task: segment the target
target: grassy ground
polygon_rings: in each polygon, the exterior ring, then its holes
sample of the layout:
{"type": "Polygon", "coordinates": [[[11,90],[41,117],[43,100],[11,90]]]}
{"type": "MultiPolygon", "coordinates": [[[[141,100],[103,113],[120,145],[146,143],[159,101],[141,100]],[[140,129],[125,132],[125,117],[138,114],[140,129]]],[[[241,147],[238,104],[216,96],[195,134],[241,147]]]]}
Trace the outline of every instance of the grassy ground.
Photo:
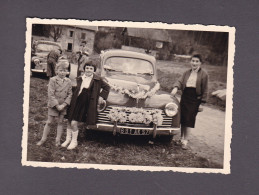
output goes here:
{"type": "MultiPolygon", "coordinates": [[[[41,146],[36,146],[36,142],[40,140],[47,116],[47,87],[48,81],[44,79],[31,77],[30,94],[29,122],[28,131],[28,143],[27,160],[30,161],[53,162],[80,163],[103,164],[124,165],[158,166],[177,167],[215,168],[222,168],[222,166],[209,161],[205,158],[199,157],[194,154],[189,150],[185,151],[173,143],[167,144],[159,140],[155,141],[154,144],[148,144],[149,137],[139,137],[127,136],[113,137],[110,133],[96,132],[85,132],[82,125],[78,128],[81,130],[78,139],[79,145],[74,151],[69,151],[63,148],[55,146],[56,126],[54,123],[51,127],[51,132],[46,142],[41,146]]],[[[62,137],[63,142],[65,139],[65,132],[62,137]]]]}
{"type": "MultiPolygon", "coordinates": [[[[208,105],[215,107],[222,110],[225,110],[225,101],[222,101],[217,98],[212,96],[211,93],[214,91],[221,89],[226,89],[227,71],[227,67],[221,66],[213,66],[204,64],[202,66],[207,72],[209,76],[209,88],[208,105]]],[[[181,76],[183,72],[189,68],[191,67],[188,63],[184,63],[167,61],[158,61],[157,63],[158,75],[158,79],[161,85],[161,89],[170,92],[172,91],[174,82],[181,76]]]]}

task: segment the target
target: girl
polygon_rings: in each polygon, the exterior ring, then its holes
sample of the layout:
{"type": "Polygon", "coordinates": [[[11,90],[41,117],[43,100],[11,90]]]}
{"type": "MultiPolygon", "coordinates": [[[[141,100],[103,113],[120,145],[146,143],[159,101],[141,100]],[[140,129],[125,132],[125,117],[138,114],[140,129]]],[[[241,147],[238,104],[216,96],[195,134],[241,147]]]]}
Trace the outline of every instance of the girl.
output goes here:
{"type": "Polygon", "coordinates": [[[49,82],[48,89],[48,118],[46,122],[41,140],[36,144],[39,145],[39,146],[43,144],[46,140],[50,130],[50,125],[54,120],[56,116],[58,119],[57,133],[56,140],[56,146],[60,146],[60,140],[63,130],[63,120],[64,116],[66,113],[66,106],[70,104],[71,99],[72,95],[72,86],[70,78],[66,78],[67,71],[68,67],[68,63],[64,61],[60,61],[56,66],[56,72],[57,76],[52,77],[49,82]]]}
{"type": "Polygon", "coordinates": [[[180,103],[181,109],[181,138],[180,143],[183,149],[187,149],[188,138],[190,129],[195,127],[195,122],[197,113],[198,113],[200,104],[206,103],[208,91],[208,76],[206,72],[201,68],[202,60],[201,56],[198,54],[192,56],[190,64],[192,68],[183,73],[183,76],[175,83],[174,88],[171,93],[173,96],[177,93],[178,89],[183,91],[180,103]]]}
{"type": "Polygon", "coordinates": [[[71,105],[68,110],[68,123],[66,141],[60,146],[67,147],[68,150],[71,150],[77,147],[78,127],[78,122],[84,122],[88,125],[92,125],[96,124],[97,108],[97,103],[102,103],[103,99],[107,99],[109,92],[110,88],[108,84],[101,78],[94,73],[96,70],[96,65],[91,61],[87,61],[83,68],[84,74],[78,78],[77,83],[77,87],[75,90],[71,101],[71,105]]]}

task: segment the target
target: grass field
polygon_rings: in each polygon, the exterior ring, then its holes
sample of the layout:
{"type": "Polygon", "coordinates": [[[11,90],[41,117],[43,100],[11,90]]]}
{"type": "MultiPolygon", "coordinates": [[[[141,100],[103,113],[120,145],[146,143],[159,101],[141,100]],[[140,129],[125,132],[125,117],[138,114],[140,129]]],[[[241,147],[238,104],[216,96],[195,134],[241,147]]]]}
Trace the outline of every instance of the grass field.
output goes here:
{"type": "MultiPolygon", "coordinates": [[[[143,137],[125,136],[113,137],[111,133],[95,132],[87,133],[85,138],[85,132],[83,125],[79,126],[80,132],[78,138],[79,145],[75,150],[69,151],[64,148],[55,146],[56,124],[51,125],[51,132],[46,142],[41,146],[36,146],[36,143],[41,139],[42,133],[47,117],[47,87],[48,81],[45,79],[31,77],[30,84],[29,119],[28,132],[28,140],[27,161],[34,161],[46,162],[75,163],[107,164],[120,165],[158,166],[175,167],[217,168],[222,168],[222,166],[212,162],[205,158],[200,157],[196,155],[189,150],[182,150],[180,146],[173,145],[175,143],[167,144],[160,140],[156,140],[155,143],[151,145],[147,142],[151,139],[148,137],[143,137]]],[[[62,143],[65,139],[65,132],[62,137],[62,143]]]]}

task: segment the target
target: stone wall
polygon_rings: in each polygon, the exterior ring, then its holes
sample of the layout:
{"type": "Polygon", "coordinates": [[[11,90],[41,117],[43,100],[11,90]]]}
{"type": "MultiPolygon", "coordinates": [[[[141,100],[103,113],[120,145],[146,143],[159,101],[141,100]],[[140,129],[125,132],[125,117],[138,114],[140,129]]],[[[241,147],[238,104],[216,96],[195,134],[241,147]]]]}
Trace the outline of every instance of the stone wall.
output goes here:
{"type": "Polygon", "coordinates": [[[91,54],[93,52],[93,48],[95,35],[95,31],[91,31],[84,29],[75,28],[71,27],[64,27],[62,34],[62,36],[59,40],[61,43],[63,49],[68,50],[68,45],[69,43],[72,44],[72,50],[70,51],[76,52],[81,50],[81,45],[82,41],[86,41],[87,42],[86,47],[87,47],[87,51],[91,54]],[[82,36],[82,33],[86,34],[85,35],[85,37],[82,36]],[[71,32],[73,32],[73,34],[71,37],[71,32]]]}

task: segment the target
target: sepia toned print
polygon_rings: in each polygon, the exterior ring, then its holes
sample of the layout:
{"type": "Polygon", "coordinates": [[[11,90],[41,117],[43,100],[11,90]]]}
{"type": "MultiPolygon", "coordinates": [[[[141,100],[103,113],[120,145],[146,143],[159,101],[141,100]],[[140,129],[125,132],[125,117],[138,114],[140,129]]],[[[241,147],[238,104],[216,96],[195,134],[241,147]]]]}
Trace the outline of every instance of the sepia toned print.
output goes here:
{"type": "Polygon", "coordinates": [[[26,36],[24,102],[24,123],[22,143],[22,164],[27,166],[42,167],[77,168],[88,168],[122,170],[167,171],[218,173],[230,174],[230,147],[231,139],[234,49],[235,27],[174,24],[127,22],[66,20],[32,19],[28,18],[26,36]],[[62,86],[65,81],[71,83],[73,96],[66,100],[55,100],[58,94],[70,94],[67,89],[62,86]],[[58,64],[64,64],[63,72],[53,71],[58,64]],[[64,119],[59,114],[51,117],[49,110],[65,114],[64,119]],[[50,67],[54,67],[52,71],[54,75],[49,75],[50,67]],[[53,87],[54,77],[58,87],[53,87]],[[49,105],[50,98],[53,103],[49,105]]]}

